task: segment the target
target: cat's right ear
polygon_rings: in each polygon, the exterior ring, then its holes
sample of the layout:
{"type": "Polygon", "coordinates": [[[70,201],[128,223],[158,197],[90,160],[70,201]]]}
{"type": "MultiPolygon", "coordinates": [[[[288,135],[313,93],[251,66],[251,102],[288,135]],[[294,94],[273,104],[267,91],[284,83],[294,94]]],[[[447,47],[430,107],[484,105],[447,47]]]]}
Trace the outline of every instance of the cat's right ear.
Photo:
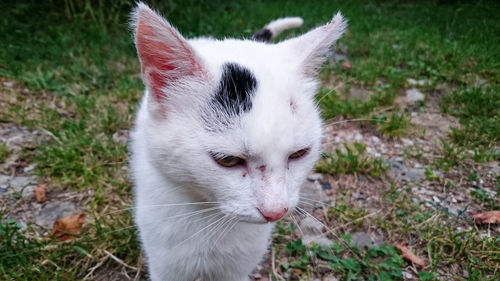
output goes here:
{"type": "Polygon", "coordinates": [[[322,65],[326,59],[326,54],[331,46],[340,38],[345,31],[347,26],[347,22],[340,12],[334,16],[330,22],[322,26],[317,27],[302,35],[282,42],[281,44],[291,49],[294,59],[298,61],[301,72],[307,76],[314,76],[322,65]]]}
{"type": "Polygon", "coordinates": [[[204,76],[205,72],[200,59],[195,52],[181,34],[163,18],[143,3],[139,2],[131,16],[131,26],[134,32],[135,43],[141,64],[141,72],[143,81],[158,102],[163,102],[165,98],[165,89],[180,79],[191,76],[200,78],[204,76]]]}

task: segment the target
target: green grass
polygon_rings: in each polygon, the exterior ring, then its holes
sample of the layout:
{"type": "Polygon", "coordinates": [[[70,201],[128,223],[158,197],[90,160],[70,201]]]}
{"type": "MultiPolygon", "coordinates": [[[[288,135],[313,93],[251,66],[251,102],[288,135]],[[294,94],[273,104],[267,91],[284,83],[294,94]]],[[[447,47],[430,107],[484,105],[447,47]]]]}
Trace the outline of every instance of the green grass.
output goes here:
{"type": "MultiPolygon", "coordinates": [[[[36,174],[51,185],[78,191],[93,190],[89,205],[92,215],[81,237],[70,243],[36,239],[33,229],[22,230],[17,222],[3,217],[0,224],[0,276],[7,280],[81,280],[93,266],[99,272],[119,267],[103,250],[108,251],[131,266],[141,265],[139,248],[129,212],[116,210],[131,201],[130,188],[127,173],[123,168],[127,163],[127,145],[115,141],[113,135],[130,128],[142,89],[137,58],[126,20],[133,1],[44,1],[25,0],[0,2],[0,78],[20,82],[18,92],[0,92],[0,120],[50,132],[49,140],[26,154],[27,158],[36,162],[36,174]]],[[[323,1],[299,2],[282,0],[266,1],[153,1],[154,5],[186,36],[248,37],[270,20],[278,17],[296,15],[304,17],[305,25],[280,37],[282,39],[328,21],[336,10],[341,10],[349,21],[349,33],[339,41],[338,49],[345,49],[352,68],[347,69],[338,65],[327,65],[321,74],[324,79],[332,75],[350,87],[360,87],[372,93],[366,100],[350,100],[347,92],[335,91],[324,85],[317,97],[324,119],[343,118],[374,118],[377,130],[390,137],[404,135],[409,131],[408,112],[393,109],[395,98],[406,85],[407,78],[426,79],[430,83],[422,89],[432,93],[438,85],[445,84],[456,90],[442,99],[442,111],[458,117],[463,127],[453,129],[449,138],[442,141],[442,154],[434,164],[447,171],[471,158],[477,161],[498,160],[499,124],[498,110],[500,75],[500,35],[499,4],[494,1],[449,2],[441,1],[396,2],[392,1],[323,1]],[[483,79],[490,87],[476,87],[476,81],[483,79]]],[[[431,258],[431,264],[420,276],[420,280],[431,280],[438,270],[454,263],[469,273],[469,280],[493,280],[498,271],[498,253],[491,251],[498,245],[499,237],[480,237],[476,227],[466,231],[458,231],[438,221],[427,221],[432,216],[425,207],[410,203],[408,191],[388,189],[383,213],[374,220],[362,219],[368,211],[350,206],[345,197],[327,210],[331,224],[361,227],[365,223],[374,223],[392,237],[417,237],[414,245],[418,253],[431,258]]],[[[330,268],[341,280],[368,279],[378,274],[389,280],[399,280],[402,266],[395,250],[390,247],[348,250],[349,241],[346,235],[331,250],[311,245],[302,249],[298,240],[278,240],[277,247],[289,245],[294,263],[289,262],[287,270],[299,269],[310,273],[313,269],[311,251],[315,257],[329,263],[330,268]]],[[[377,178],[387,169],[381,160],[367,156],[363,144],[354,144],[325,157],[316,168],[320,172],[334,174],[364,173],[377,178]]],[[[477,202],[490,209],[498,209],[498,201],[478,192],[472,195],[477,202]]],[[[0,143],[0,163],[10,155],[4,144],[0,143]]],[[[409,152],[411,158],[422,154],[409,152]]],[[[0,216],[6,207],[1,206],[0,216]]]]}
{"type": "Polygon", "coordinates": [[[442,107],[443,111],[459,118],[462,128],[452,128],[450,136],[454,143],[462,147],[468,148],[474,151],[474,159],[480,161],[487,161],[493,159],[500,159],[500,154],[494,152],[495,147],[500,141],[500,86],[493,84],[489,86],[479,87],[463,87],[444,97],[442,101],[442,107]]]}
{"type": "Polygon", "coordinates": [[[6,145],[2,142],[0,142],[0,163],[4,161],[9,157],[10,153],[6,145]]]}
{"type": "Polygon", "coordinates": [[[374,176],[380,176],[389,168],[383,163],[383,159],[369,156],[366,152],[366,145],[356,142],[351,146],[344,143],[344,150],[340,149],[335,149],[335,155],[326,152],[315,168],[316,172],[326,174],[349,174],[362,173],[374,176]]]}

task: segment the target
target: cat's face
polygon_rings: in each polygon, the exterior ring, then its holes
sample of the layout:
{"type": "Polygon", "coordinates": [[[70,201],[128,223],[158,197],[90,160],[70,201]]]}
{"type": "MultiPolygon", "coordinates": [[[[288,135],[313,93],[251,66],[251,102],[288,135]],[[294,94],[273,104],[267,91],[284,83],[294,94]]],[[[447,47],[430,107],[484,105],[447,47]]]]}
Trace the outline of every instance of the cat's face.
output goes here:
{"type": "Polygon", "coordinates": [[[187,193],[196,195],[204,200],[218,202],[222,212],[248,222],[261,223],[277,220],[294,209],[298,202],[300,187],[319,156],[321,133],[321,122],[314,98],[317,88],[316,71],[323,61],[323,56],[329,46],[343,33],[344,25],[341,17],[336,17],[331,23],[313,30],[302,36],[273,45],[241,40],[230,40],[218,41],[210,39],[185,40],[173,27],[144,5],[139,5],[135,18],[136,43],[141,64],[143,80],[147,88],[147,98],[148,116],[138,120],[147,126],[148,152],[157,169],[187,193]]]}

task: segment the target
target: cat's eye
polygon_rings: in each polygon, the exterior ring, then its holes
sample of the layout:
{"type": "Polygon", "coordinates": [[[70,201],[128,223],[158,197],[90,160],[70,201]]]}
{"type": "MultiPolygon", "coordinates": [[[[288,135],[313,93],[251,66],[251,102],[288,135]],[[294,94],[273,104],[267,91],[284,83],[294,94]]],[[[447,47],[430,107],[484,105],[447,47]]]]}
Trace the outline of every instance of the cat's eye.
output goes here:
{"type": "Polygon", "coordinates": [[[227,155],[220,155],[213,153],[211,153],[211,157],[220,165],[224,167],[233,167],[238,165],[242,165],[245,161],[245,160],[239,157],[227,155]]]}
{"type": "Polygon", "coordinates": [[[309,152],[309,148],[304,148],[306,149],[302,149],[295,152],[291,154],[290,153],[289,159],[293,159],[292,160],[301,158],[302,157],[308,153],[309,152]]]}

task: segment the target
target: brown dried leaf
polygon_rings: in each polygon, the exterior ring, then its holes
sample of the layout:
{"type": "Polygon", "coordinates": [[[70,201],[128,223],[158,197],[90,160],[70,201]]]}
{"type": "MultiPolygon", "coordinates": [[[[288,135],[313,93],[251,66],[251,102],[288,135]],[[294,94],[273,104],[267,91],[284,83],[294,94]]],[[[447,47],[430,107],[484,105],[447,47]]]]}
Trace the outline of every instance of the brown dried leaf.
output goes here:
{"type": "Polygon", "coordinates": [[[424,260],[414,254],[407,248],[407,244],[403,242],[404,243],[397,243],[393,245],[398,248],[402,251],[402,255],[403,259],[409,262],[419,266],[422,268],[425,267],[425,263],[424,260]]]}
{"type": "Polygon", "coordinates": [[[38,186],[34,189],[34,191],[36,198],[37,202],[41,203],[46,201],[46,184],[43,184],[38,186]]]}
{"type": "Polygon", "coordinates": [[[85,219],[85,214],[81,213],[76,215],[64,217],[56,221],[53,226],[52,235],[53,236],[63,241],[71,240],[81,233],[81,229],[85,219]]]}
{"type": "Polygon", "coordinates": [[[474,221],[478,224],[500,224],[500,211],[490,211],[486,212],[480,213],[473,215],[474,221]]]}
{"type": "Polygon", "coordinates": [[[352,69],[352,64],[348,61],[344,61],[342,64],[343,67],[348,70],[352,69]]]}

